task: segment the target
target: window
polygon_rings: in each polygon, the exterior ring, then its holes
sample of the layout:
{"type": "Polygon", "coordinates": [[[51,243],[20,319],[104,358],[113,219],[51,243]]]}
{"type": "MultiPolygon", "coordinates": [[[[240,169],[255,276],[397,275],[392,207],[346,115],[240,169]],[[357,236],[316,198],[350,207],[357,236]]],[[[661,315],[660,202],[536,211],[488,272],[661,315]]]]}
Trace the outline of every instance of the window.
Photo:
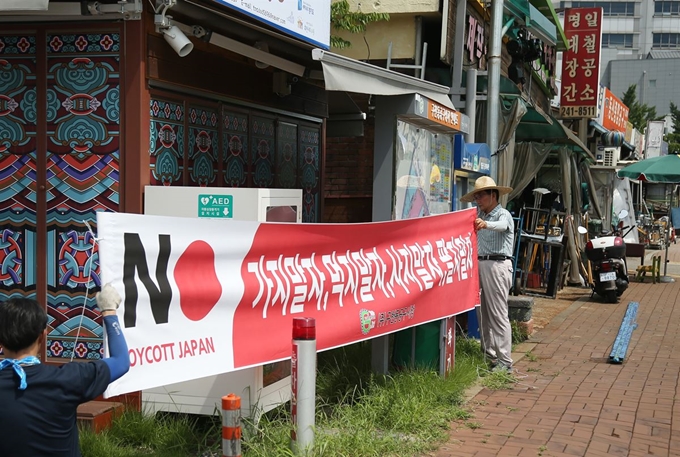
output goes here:
{"type": "Polygon", "coordinates": [[[653,33],[653,48],[657,49],[660,48],[680,48],[680,33],[653,33]]]}
{"type": "Polygon", "coordinates": [[[603,16],[634,16],[635,6],[635,2],[598,2],[576,1],[571,3],[571,7],[603,7],[603,16]]]}
{"type": "Polygon", "coordinates": [[[649,82],[649,87],[651,88],[655,88],[656,86],[657,80],[655,79],[650,79],[649,82]]]}
{"type": "Polygon", "coordinates": [[[655,15],[669,15],[676,16],[680,15],[680,1],[655,1],[655,15]]]}
{"type": "Polygon", "coordinates": [[[602,36],[602,48],[633,48],[633,34],[608,34],[604,33],[602,36]]]}

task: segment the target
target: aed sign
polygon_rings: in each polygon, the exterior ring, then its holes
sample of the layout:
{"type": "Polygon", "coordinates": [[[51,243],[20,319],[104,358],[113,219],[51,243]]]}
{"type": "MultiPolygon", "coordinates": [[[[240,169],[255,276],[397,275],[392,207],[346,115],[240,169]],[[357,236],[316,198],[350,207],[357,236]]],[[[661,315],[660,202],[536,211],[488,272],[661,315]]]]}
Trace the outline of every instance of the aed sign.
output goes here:
{"type": "Polygon", "coordinates": [[[233,195],[224,195],[198,194],[198,217],[209,218],[233,218],[233,195]]]}

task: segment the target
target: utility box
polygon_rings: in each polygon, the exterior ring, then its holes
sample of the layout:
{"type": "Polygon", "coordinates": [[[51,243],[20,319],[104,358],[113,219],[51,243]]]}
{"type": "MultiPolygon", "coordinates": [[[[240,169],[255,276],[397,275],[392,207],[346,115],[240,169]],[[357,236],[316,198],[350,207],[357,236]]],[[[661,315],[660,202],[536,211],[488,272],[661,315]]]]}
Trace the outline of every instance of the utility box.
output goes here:
{"type": "MultiPolygon", "coordinates": [[[[241,397],[243,415],[255,417],[289,400],[291,395],[290,359],[266,365],[145,390],[142,393],[143,409],[150,412],[163,411],[211,415],[220,410],[222,396],[232,392],[241,397]]],[[[144,197],[144,213],[150,215],[200,218],[212,218],[267,222],[301,222],[302,212],[302,190],[297,189],[176,187],[146,186],[144,197]]]]}

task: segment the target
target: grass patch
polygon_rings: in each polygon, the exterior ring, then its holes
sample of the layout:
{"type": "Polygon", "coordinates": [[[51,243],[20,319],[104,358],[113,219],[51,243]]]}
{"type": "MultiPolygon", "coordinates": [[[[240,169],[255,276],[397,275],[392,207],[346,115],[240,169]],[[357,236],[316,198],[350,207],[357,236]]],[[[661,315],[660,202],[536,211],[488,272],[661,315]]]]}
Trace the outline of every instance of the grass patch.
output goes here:
{"type": "Polygon", "coordinates": [[[510,373],[506,371],[492,371],[486,376],[481,379],[481,383],[483,386],[492,390],[499,390],[511,388],[515,384],[517,383],[517,379],[510,373]]]}
{"type": "MultiPolygon", "coordinates": [[[[485,368],[485,362],[478,342],[466,339],[457,339],[455,369],[447,379],[443,379],[435,371],[426,369],[410,369],[384,376],[370,373],[370,341],[318,354],[317,411],[314,449],[308,453],[308,457],[414,456],[433,450],[447,438],[451,421],[470,419],[470,414],[463,403],[465,389],[478,381],[480,368],[485,368]]],[[[137,413],[127,413],[115,420],[111,429],[97,435],[83,431],[81,437],[82,457],[113,457],[152,456],[165,457],[221,455],[221,425],[218,415],[199,422],[195,416],[147,416],[137,413]]],[[[243,457],[293,456],[290,450],[291,425],[288,405],[283,405],[263,415],[258,424],[244,420],[242,450],[243,457]]]]}
{"type": "Polygon", "coordinates": [[[529,351],[525,353],[525,357],[531,362],[535,362],[538,361],[538,357],[535,355],[530,351],[529,351]]]}
{"type": "Polygon", "coordinates": [[[88,429],[81,429],[80,434],[80,444],[83,457],[139,457],[143,456],[158,457],[184,457],[219,451],[221,447],[221,420],[217,417],[161,413],[154,415],[147,415],[140,412],[127,411],[113,421],[111,428],[96,434],[88,429]]]}
{"type": "Polygon", "coordinates": [[[519,344],[525,341],[530,337],[527,331],[526,326],[520,325],[517,321],[511,320],[512,340],[513,345],[519,344]]]}

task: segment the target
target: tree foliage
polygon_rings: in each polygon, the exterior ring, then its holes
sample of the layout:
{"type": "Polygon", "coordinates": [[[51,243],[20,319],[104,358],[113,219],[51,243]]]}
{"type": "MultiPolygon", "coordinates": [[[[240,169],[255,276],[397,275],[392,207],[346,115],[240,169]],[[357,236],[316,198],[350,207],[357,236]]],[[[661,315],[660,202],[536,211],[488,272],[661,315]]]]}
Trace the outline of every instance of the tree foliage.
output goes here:
{"type": "MultiPolygon", "coordinates": [[[[343,30],[352,33],[365,33],[367,24],[380,21],[388,21],[390,17],[388,13],[364,13],[360,11],[351,12],[348,0],[338,0],[331,3],[331,27],[335,30],[343,30]]],[[[331,34],[330,41],[332,47],[340,49],[351,47],[351,42],[331,34]]]]}
{"type": "Polygon", "coordinates": [[[669,143],[669,153],[673,153],[680,154],[680,108],[671,101],[669,107],[673,125],[673,133],[667,135],[666,141],[669,143]]]}
{"type": "Polygon", "coordinates": [[[642,132],[645,130],[647,122],[657,119],[656,107],[641,103],[638,102],[636,92],[637,88],[637,84],[632,84],[625,92],[621,100],[629,109],[628,119],[638,131],[642,132]]]}

